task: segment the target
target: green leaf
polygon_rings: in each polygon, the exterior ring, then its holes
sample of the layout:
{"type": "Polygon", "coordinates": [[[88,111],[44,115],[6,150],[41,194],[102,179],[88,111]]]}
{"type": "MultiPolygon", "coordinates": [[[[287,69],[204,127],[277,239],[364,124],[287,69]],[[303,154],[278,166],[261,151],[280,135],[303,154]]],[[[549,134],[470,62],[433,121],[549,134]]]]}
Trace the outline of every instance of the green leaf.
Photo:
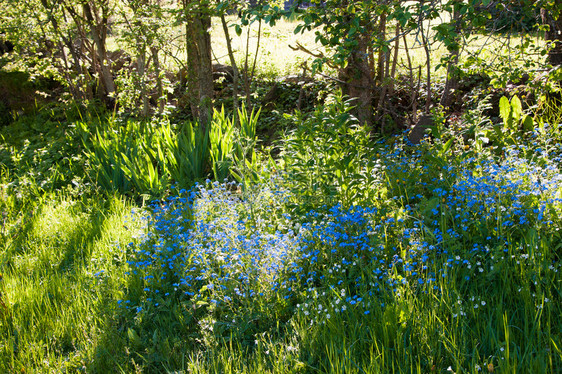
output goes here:
{"type": "Polygon", "coordinates": [[[535,127],[533,118],[531,116],[525,115],[524,115],[522,119],[522,125],[524,130],[527,131],[532,131],[534,128],[535,127]]]}
{"type": "Polygon", "coordinates": [[[516,122],[521,118],[522,112],[522,105],[520,100],[517,96],[513,96],[511,100],[511,113],[514,121],[516,122]]]}
{"type": "Polygon", "coordinates": [[[511,106],[507,97],[503,96],[500,98],[499,105],[500,116],[503,120],[507,127],[507,123],[511,110],[511,106]]]}
{"type": "Polygon", "coordinates": [[[443,147],[441,154],[444,155],[451,147],[453,143],[454,138],[452,138],[448,140],[443,147]]]}
{"type": "Polygon", "coordinates": [[[137,333],[134,329],[130,328],[127,330],[127,334],[130,341],[133,345],[140,345],[142,342],[139,335],[137,333]]]}

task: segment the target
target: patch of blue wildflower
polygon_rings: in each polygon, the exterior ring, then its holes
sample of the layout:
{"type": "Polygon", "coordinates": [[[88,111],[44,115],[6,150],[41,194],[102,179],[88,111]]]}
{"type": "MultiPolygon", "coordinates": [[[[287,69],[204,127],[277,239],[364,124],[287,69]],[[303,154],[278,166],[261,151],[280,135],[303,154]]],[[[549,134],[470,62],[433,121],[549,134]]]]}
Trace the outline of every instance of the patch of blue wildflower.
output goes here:
{"type": "Polygon", "coordinates": [[[290,217],[281,211],[284,194],[263,185],[256,189],[243,191],[240,185],[229,183],[209,183],[205,185],[197,185],[190,191],[180,191],[179,195],[151,204],[148,235],[139,245],[135,245],[129,263],[133,284],[129,299],[118,303],[135,314],[163,312],[179,304],[184,306],[183,313],[188,312],[201,319],[205,316],[212,317],[215,333],[221,325],[225,335],[230,334],[230,321],[238,320],[237,326],[246,319],[261,329],[284,316],[287,300],[275,289],[280,271],[299,245],[301,237],[292,230],[290,217]]]}
{"type": "MultiPolygon", "coordinates": [[[[287,202],[296,200],[275,181],[250,188],[234,184],[209,182],[152,205],[148,236],[135,248],[129,263],[138,291],[120,305],[138,315],[148,311],[164,311],[176,304],[183,305],[182,313],[187,313],[221,336],[238,333],[241,329],[249,336],[267,329],[273,321],[288,321],[296,312],[312,324],[351,313],[367,318],[375,308],[383,308],[404,295],[440,293],[446,283],[454,283],[459,305],[474,303],[474,308],[485,308],[487,300],[473,294],[475,287],[505,287],[513,278],[508,271],[515,265],[525,267],[528,278],[519,277],[523,282],[532,283],[537,295],[552,297],[549,283],[540,281],[540,275],[557,273],[559,266],[551,255],[541,252],[548,244],[541,234],[560,225],[562,177],[556,164],[543,160],[539,163],[521,157],[515,148],[502,159],[482,158],[461,158],[450,164],[426,165],[429,159],[421,148],[387,147],[379,153],[377,188],[385,192],[369,206],[325,206],[298,216],[288,215],[287,202]]],[[[465,316],[468,310],[457,307],[451,312],[456,316],[465,316]]]]}
{"type": "MultiPolygon", "coordinates": [[[[556,255],[540,253],[540,244],[549,247],[543,235],[560,226],[562,176],[556,164],[543,160],[539,163],[521,157],[515,148],[502,159],[474,158],[461,159],[449,165],[427,165],[427,156],[422,155],[420,147],[406,150],[401,148],[383,155],[380,170],[385,174],[380,187],[387,190],[387,200],[373,202],[374,207],[367,208],[356,206],[346,209],[339,205],[308,213],[298,258],[290,266],[288,280],[297,285],[291,287],[301,290],[298,310],[313,321],[323,316],[325,321],[338,313],[358,310],[364,313],[374,306],[384,306],[391,299],[409,293],[440,292],[444,283],[455,282],[460,298],[469,297],[476,287],[502,287],[514,277],[505,270],[524,265],[526,274],[554,274],[557,270],[556,255]],[[397,174],[408,177],[395,178],[397,174]]],[[[485,306],[486,300],[480,300],[480,307],[485,306]]]]}

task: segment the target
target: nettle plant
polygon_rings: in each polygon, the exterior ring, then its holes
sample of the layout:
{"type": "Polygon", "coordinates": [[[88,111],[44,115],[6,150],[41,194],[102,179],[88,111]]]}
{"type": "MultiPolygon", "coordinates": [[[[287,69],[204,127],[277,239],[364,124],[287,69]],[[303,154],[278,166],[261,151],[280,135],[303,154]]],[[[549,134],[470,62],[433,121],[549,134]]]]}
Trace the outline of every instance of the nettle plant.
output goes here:
{"type": "Polygon", "coordinates": [[[360,203],[374,197],[372,186],[377,180],[374,174],[375,159],[368,128],[360,124],[356,117],[351,114],[352,106],[340,96],[335,96],[332,102],[317,108],[309,118],[298,112],[290,118],[297,124],[297,128],[286,137],[282,150],[283,159],[288,182],[292,191],[301,199],[297,204],[307,207],[321,205],[327,202],[331,205],[340,202],[346,206],[360,203]]]}

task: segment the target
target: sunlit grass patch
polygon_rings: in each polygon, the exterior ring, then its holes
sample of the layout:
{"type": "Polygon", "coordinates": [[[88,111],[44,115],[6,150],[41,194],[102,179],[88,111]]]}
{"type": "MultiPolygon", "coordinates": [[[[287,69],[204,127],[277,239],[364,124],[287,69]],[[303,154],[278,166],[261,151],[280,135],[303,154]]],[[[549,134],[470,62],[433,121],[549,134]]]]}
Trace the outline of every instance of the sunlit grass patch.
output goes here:
{"type": "Polygon", "coordinates": [[[3,342],[0,346],[0,370],[11,372],[32,367],[40,371],[80,370],[100,360],[95,351],[98,344],[104,344],[105,334],[111,332],[111,312],[123,284],[122,273],[117,270],[124,261],[122,252],[115,250],[115,244],[121,241],[130,242],[131,230],[122,226],[129,211],[128,204],[118,198],[111,197],[95,202],[91,200],[76,200],[64,195],[48,194],[38,201],[23,205],[22,220],[28,220],[27,224],[21,226],[17,237],[11,237],[3,243],[0,260],[0,296],[2,303],[0,314],[0,334],[3,342]],[[112,273],[112,278],[107,277],[107,273],[112,273]]]}

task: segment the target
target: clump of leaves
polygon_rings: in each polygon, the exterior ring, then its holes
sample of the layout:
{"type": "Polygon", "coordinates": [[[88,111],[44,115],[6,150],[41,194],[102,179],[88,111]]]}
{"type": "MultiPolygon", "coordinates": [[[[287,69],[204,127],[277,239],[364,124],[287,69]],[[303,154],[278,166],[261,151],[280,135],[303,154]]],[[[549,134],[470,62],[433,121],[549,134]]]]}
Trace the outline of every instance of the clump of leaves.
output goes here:
{"type": "Polygon", "coordinates": [[[370,140],[370,135],[367,127],[362,125],[351,113],[352,108],[351,103],[336,95],[331,103],[318,107],[308,118],[299,112],[290,117],[296,124],[296,129],[287,135],[282,148],[282,155],[291,188],[300,201],[295,204],[310,207],[324,204],[333,205],[339,201],[347,206],[360,203],[371,198],[372,189],[368,188],[377,180],[374,174],[374,153],[370,140]]]}

